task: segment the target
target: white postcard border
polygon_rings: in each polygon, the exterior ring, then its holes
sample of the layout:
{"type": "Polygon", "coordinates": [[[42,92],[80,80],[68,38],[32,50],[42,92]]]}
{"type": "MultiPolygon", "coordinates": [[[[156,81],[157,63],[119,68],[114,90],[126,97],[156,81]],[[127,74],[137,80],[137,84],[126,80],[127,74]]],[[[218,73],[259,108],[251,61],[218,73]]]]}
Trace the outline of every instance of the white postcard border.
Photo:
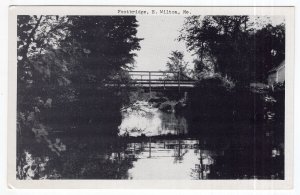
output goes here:
{"type": "MultiPolygon", "coordinates": [[[[9,188],[99,188],[122,189],[159,189],[163,188],[170,189],[268,189],[272,190],[277,189],[293,189],[293,172],[294,130],[293,126],[294,122],[294,112],[293,108],[294,98],[294,52],[295,48],[294,43],[295,38],[294,33],[295,26],[294,19],[294,7],[195,7],[177,7],[135,6],[11,6],[9,13],[9,64],[8,69],[9,73],[8,82],[8,121],[7,140],[8,146],[7,179],[9,188]],[[156,10],[167,9],[172,11],[177,10],[183,15],[277,15],[281,15],[285,16],[286,28],[286,62],[285,109],[285,180],[199,180],[195,181],[177,180],[16,180],[16,124],[17,70],[17,15],[113,15],[133,15],[131,14],[118,13],[118,9],[135,10],[145,10],[149,12],[147,15],[155,17],[157,14],[152,14],[152,10],[156,10]],[[188,10],[190,14],[183,14],[183,10],[188,10]]],[[[159,15],[173,16],[177,14],[158,14],[159,15]]]]}

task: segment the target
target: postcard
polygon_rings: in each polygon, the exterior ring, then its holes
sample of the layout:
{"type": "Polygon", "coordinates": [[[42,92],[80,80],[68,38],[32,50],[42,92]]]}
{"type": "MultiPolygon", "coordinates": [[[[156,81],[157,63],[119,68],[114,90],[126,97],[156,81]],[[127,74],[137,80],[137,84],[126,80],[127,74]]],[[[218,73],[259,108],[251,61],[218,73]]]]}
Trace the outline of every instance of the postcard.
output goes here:
{"type": "Polygon", "coordinates": [[[202,189],[293,189],[293,102],[294,54],[294,7],[202,7],[108,6],[11,6],[9,13],[9,90],[8,125],[8,187],[13,188],[135,188],[202,189]]]}

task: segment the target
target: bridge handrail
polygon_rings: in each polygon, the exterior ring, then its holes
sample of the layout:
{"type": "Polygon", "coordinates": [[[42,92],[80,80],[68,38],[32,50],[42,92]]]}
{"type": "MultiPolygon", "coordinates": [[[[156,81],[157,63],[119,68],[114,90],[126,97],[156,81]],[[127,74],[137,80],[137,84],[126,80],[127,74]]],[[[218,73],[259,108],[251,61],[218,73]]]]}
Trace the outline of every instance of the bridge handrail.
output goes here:
{"type": "Polygon", "coordinates": [[[177,80],[184,80],[181,78],[184,78],[191,81],[195,81],[196,80],[189,77],[183,73],[182,72],[170,71],[128,71],[129,75],[134,76],[151,76],[149,77],[154,76],[152,77],[162,76],[167,77],[169,73],[170,74],[173,74],[175,77],[175,75],[179,77],[178,78],[177,80]]]}
{"type": "Polygon", "coordinates": [[[175,71],[128,71],[130,74],[130,72],[134,72],[139,73],[137,72],[142,73],[150,73],[148,72],[155,73],[179,73],[175,71]]]}
{"type": "Polygon", "coordinates": [[[128,75],[132,78],[123,80],[107,80],[107,84],[117,85],[128,84],[136,86],[143,86],[148,85],[149,87],[150,93],[152,87],[156,87],[160,85],[164,88],[172,86],[172,87],[177,86],[179,91],[182,86],[193,85],[194,85],[195,81],[195,80],[189,77],[181,72],[171,71],[128,71],[128,75]]]}

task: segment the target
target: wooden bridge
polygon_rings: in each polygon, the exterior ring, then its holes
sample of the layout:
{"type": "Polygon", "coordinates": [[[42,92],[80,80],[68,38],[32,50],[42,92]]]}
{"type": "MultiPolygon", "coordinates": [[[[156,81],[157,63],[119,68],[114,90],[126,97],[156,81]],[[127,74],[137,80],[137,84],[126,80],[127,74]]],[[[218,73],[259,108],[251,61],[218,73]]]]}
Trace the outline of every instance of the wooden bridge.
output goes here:
{"type": "Polygon", "coordinates": [[[179,91],[183,88],[190,88],[194,87],[195,81],[187,76],[179,72],[161,71],[128,71],[128,73],[130,80],[126,82],[123,82],[123,83],[119,81],[111,84],[116,85],[121,85],[133,87],[140,87],[144,88],[149,89],[150,93],[153,89],[154,91],[161,90],[179,90],[179,91]]]}

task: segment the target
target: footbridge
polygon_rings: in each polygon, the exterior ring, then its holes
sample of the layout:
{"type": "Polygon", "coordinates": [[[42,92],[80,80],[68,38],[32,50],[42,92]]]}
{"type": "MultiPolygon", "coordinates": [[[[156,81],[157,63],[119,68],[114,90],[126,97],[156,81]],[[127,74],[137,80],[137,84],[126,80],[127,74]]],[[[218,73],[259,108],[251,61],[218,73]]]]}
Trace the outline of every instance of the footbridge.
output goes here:
{"type": "Polygon", "coordinates": [[[151,92],[151,91],[172,90],[176,90],[180,91],[180,90],[189,88],[193,88],[195,84],[195,80],[187,76],[180,72],[164,71],[130,71],[126,72],[128,73],[130,79],[125,82],[119,82],[121,81],[115,82],[111,81],[110,85],[122,85],[132,87],[139,87],[147,89],[151,92]]]}

